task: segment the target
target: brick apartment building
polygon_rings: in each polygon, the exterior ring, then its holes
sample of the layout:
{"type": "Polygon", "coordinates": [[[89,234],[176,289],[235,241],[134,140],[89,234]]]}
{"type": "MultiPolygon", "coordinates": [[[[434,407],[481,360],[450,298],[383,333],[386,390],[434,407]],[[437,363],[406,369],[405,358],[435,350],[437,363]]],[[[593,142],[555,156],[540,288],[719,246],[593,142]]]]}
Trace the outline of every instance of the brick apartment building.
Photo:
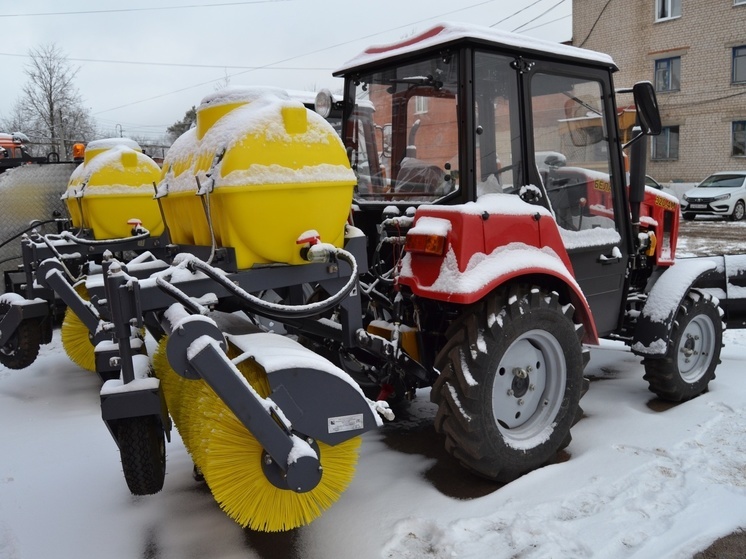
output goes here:
{"type": "MultiPolygon", "coordinates": [[[[573,45],[610,54],[621,70],[614,76],[616,87],[631,86],[635,81],[648,80],[656,86],[664,129],[661,135],[650,142],[648,173],[660,181],[695,182],[716,171],[746,170],[746,0],[573,0],[573,45]]],[[[630,101],[621,95],[617,102],[621,106],[630,101]]]]}

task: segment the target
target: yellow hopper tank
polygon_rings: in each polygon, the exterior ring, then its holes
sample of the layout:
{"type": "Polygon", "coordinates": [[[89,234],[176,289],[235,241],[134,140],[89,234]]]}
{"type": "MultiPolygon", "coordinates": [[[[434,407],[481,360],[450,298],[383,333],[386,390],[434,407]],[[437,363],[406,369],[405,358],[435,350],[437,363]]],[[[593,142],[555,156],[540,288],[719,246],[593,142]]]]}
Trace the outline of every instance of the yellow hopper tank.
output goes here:
{"type": "Polygon", "coordinates": [[[87,145],[84,160],[71,175],[64,197],[74,227],[83,227],[91,229],[95,239],[105,239],[131,237],[132,225],[127,222],[137,218],[153,236],[160,236],[165,229],[157,202],[154,198],[154,183],[159,182],[161,170],[157,163],[147,156],[136,142],[127,138],[113,138],[93,141],[87,145]]]}
{"type": "Polygon", "coordinates": [[[162,179],[159,188],[165,218],[174,244],[209,245],[211,241],[210,228],[201,197],[195,195],[199,186],[210,193],[206,200],[217,246],[235,248],[237,268],[246,269],[258,264],[280,263],[303,264],[297,240],[307,231],[317,231],[322,242],[342,246],[356,178],[351,169],[341,140],[330,124],[279,89],[271,88],[228,88],[204,98],[197,110],[197,126],[184,134],[172,145],[164,161],[162,179]]]}

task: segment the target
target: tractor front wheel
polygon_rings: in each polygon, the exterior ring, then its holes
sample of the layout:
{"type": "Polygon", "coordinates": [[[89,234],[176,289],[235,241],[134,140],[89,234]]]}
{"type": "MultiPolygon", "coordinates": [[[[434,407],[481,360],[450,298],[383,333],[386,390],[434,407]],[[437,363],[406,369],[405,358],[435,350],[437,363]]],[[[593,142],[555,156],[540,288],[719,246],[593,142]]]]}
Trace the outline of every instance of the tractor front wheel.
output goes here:
{"type": "Polygon", "coordinates": [[[165,463],[166,459],[164,431],[159,417],[152,415],[127,418],[119,420],[117,427],[117,440],[119,445],[123,471],[127,485],[133,495],[148,495],[156,493],[162,489],[165,477],[165,463]]]}
{"type": "Polygon", "coordinates": [[[431,399],[439,405],[434,427],[446,436],[446,449],[467,468],[482,476],[501,482],[508,482],[548,462],[571,441],[570,430],[582,413],[579,403],[583,388],[584,358],[582,344],[583,328],[573,322],[574,307],[570,304],[560,305],[557,294],[537,287],[512,286],[494,294],[472,308],[448,330],[449,340],[437,360],[436,366],[442,373],[432,388],[431,399]]]}
{"type": "Polygon", "coordinates": [[[715,369],[720,360],[723,330],[722,313],[716,300],[708,294],[693,290],[688,293],[675,318],[670,337],[670,344],[666,355],[660,359],[645,359],[643,363],[645,368],[644,379],[648,381],[650,390],[662,399],[674,402],[686,401],[706,391],[709,382],[715,378],[715,369]]]}

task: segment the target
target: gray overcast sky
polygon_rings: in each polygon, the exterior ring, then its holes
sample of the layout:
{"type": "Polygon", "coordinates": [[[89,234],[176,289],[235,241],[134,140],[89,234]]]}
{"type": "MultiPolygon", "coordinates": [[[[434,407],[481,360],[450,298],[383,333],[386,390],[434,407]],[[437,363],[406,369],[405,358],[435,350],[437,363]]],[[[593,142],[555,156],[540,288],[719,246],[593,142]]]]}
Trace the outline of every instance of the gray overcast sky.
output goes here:
{"type": "Polygon", "coordinates": [[[67,55],[72,66],[80,68],[75,84],[104,135],[118,135],[120,125],[125,135],[156,138],[229,77],[231,85],[269,85],[292,89],[341,88],[341,81],[331,77],[332,71],[370,45],[396,41],[443,21],[475,23],[555,41],[571,40],[571,0],[327,0],[255,0],[251,1],[135,0],[126,3],[100,0],[25,0],[21,2],[0,1],[1,40],[0,118],[7,116],[27,78],[24,73],[28,50],[53,42],[67,55]]]}

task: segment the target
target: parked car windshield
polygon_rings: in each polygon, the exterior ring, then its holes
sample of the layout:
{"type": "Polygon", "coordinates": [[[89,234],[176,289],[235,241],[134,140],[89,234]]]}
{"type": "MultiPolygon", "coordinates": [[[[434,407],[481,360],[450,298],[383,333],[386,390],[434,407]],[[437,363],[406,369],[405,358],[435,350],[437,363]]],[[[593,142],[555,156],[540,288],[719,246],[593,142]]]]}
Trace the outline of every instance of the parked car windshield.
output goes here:
{"type": "Polygon", "coordinates": [[[725,174],[723,175],[713,175],[707,178],[697,186],[701,188],[711,187],[724,188],[737,188],[743,186],[746,176],[734,174],[725,174]]]}

